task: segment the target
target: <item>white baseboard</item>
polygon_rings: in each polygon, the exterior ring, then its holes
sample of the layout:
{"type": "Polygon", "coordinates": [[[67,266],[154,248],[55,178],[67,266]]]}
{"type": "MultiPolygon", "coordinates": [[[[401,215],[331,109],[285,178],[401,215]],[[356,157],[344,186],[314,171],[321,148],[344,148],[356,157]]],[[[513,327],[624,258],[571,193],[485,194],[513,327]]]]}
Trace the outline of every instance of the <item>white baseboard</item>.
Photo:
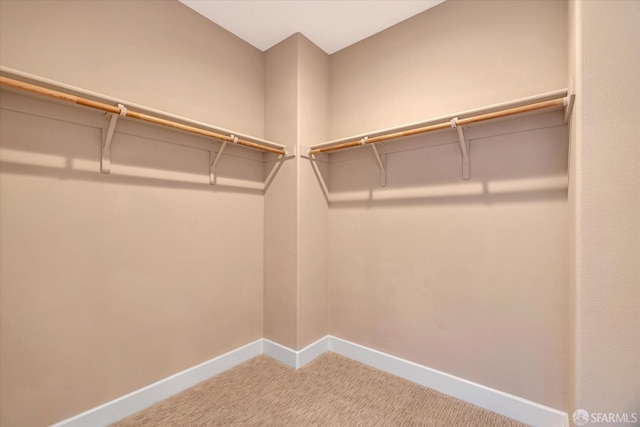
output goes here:
{"type": "Polygon", "coordinates": [[[263,353],[263,340],[259,339],[253,342],[161,380],[126,395],[55,424],[50,427],[100,427],[107,426],[145,409],[158,402],[174,395],[263,353]]]}
{"type": "Polygon", "coordinates": [[[55,424],[50,427],[103,427],[114,423],[261,354],[271,357],[293,368],[300,368],[327,351],[331,351],[370,366],[514,419],[535,427],[569,427],[568,414],[552,408],[497,390],[403,359],[332,336],[326,336],[304,348],[296,351],[267,339],[261,339],[154,383],[117,399],[55,424]]]}
{"type": "Polygon", "coordinates": [[[263,339],[263,348],[264,354],[280,362],[293,368],[297,367],[297,357],[295,350],[289,348],[280,344],[274,342],[268,339],[263,339]]]}
{"type": "Polygon", "coordinates": [[[305,365],[329,350],[330,336],[326,336],[310,344],[304,348],[298,351],[298,368],[299,368],[305,365]]]}
{"type": "Polygon", "coordinates": [[[403,359],[335,337],[329,336],[329,350],[336,353],[378,369],[457,398],[494,412],[530,425],[536,427],[565,427],[569,425],[567,414],[558,410],[491,388],[403,359]]]}
{"type": "Polygon", "coordinates": [[[329,348],[329,336],[326,336],[297,351],[267,339],[264,339],[264,354],[293,368],[300,368],[327,351],[329,348]]]}

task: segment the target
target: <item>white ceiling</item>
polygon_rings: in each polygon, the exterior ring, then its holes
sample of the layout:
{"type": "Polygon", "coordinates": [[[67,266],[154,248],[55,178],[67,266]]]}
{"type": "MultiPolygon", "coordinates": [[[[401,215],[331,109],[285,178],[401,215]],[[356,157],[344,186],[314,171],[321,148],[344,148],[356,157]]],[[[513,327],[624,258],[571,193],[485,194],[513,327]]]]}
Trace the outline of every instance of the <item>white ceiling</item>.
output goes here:
{"type": "Polygon", "coordinates": [[[331,54],[443,2],[444,0],[216,0],[179,0],[184,4],[224,28],[261,50],[264,51],[295,33],[300,32],[326,52],[331,54]]]}

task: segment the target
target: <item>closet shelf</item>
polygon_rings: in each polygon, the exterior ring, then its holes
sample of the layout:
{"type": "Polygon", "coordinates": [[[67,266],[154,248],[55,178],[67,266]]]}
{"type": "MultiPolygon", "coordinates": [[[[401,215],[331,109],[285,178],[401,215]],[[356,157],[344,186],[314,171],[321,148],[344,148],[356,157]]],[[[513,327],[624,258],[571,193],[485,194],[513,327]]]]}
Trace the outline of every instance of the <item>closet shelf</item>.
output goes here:
{"type": "MultiPolygon", "coordinates": [[[[118,117],[126,117],[222,141],[223,144],[230,143],[263,151],[286,156],[285,146],[283,145],[224,129],[149,108],[129,103],[121,102],[109,97],[26,73],[6,67],[0,65],[0,72],[23,79],[19,80],[4,76],[0,76],[0,85],[19,90],[103,111],[107,113],[109,120],[103,140],[103,163],[109,163],[108,152],[116,121],[118,117]],[[49,86],[45,87],[22,80],[27,80],[49,86]],[[152,113],[148,114],[128,109],[130,108],[152,113]],[[65,92],[55,89],[65,89],[73,93],[65,92]]],[[[102,171],[108,173],[108,168],[102,171]]]]}
{"type": "Polygon", "coordinates": [[[463,138],[461,130],[463,126],[489,120],[502,118],[544,109],[559,108],[565,107],[565,123],[570,116],[575,96],[566,89],[556,91],[494,105],[440,117],[396,127],[348,137],[319,144],[310,147],[308,154],[328,153],[339,150],[394,140],[401,138],[447,129],[457,129],[461,139],[463,138]]]}

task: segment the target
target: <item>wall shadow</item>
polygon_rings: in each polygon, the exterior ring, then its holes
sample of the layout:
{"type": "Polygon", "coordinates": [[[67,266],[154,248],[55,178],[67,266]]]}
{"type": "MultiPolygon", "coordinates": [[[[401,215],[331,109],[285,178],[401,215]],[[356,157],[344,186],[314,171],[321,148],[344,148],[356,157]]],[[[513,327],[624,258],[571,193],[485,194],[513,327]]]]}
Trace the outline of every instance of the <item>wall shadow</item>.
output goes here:
{"type": "Polygon", "coordinates": [[[387,183],[386,187],[380,187],[380,170],[370,150],[362,149],[332,155],[326,180],[328,184],[330,207],[335,208],[410,205],[525,202],[546,199],[567,199],[568,134],[559,112],[485,124],[467,129],[466,133],[469,144],[471,179],[462,180],[462,159],[460,147],[454,132],[445,132],[409,138],[381,147],[385,164],[387,183]]]}
{"type": "Polygon", "coordinates": [[[216,153],[221,145],[217,142],[185,133],[123,119],[118,120],[111,147],[111,174],[100,173],[103,114],[92,110],[72,107],[3,91],[1,99],[0,120],[0,171],[6,173],[119,184],[189,189],[204,191],[234,192],[263,194],[264,186],[262,152],[227,146],[216,169],[216,185],[209,184],[209,165],[211,152],[216,153]]]}

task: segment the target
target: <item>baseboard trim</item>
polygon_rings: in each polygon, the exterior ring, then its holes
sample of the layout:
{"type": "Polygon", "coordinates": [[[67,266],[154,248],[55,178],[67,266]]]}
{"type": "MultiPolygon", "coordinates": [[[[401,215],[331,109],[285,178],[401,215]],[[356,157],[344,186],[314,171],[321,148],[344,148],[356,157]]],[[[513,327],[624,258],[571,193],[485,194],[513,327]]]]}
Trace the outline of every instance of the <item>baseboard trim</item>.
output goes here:
{"type": "Polygon", "coordinates": [[[331,351],[359,362],[476,405],[535,427],[569,427],[568,415],[558,410],[497,390],[376,350],[343,339],[328,335],[297,351],[267,339],[260,339],[234,350],[156,382],[131,393],[55,424],[50,427],[106,427],[151,406],[156,403],[236,366],[260,354],[264,354],[293,368],[300,368],[326,352],[331,351]]]}
{"type": "Polygon", "coordinates": [[[267,339],[264,339],[264,354],[272,358],[293,368],[300,368],[329,350],[329,335],[322,338],[297,351],[267,339]]]}
{"type": "Polygon", "coordinates": [[[367,365],[430,388],[535,427],[568,427],[568,417],[566,413],[507,393],[484,386],[446,373],[339,338],[329,335],[329,350],[367,365]]]}
{"type": "Polygon", "coordinates": [[[298,354],[298,368],[303,366],[312,361],[326,352],[329,351],[329,346],[330,336],[326,336],[310,344],[297,352],[298,354]]]}
{"type": "Polygon", "coordinates": [[[263,353],[263,340],[259,339],[253,342],[158,381],[140,389],[87,411],[52,425],[51,427],[100,427],[107,426],[145,409],[158,402],[174,395],[263,353]]]}
{"type": "Polygon", "coordinates": [[[272,341],[268,339],[263,339],[263,351],[265,355],[270,357],[284,364],[293,368],[297,367],[297,357],[295,350],[291,349],[287,347],[272,341]]]}

